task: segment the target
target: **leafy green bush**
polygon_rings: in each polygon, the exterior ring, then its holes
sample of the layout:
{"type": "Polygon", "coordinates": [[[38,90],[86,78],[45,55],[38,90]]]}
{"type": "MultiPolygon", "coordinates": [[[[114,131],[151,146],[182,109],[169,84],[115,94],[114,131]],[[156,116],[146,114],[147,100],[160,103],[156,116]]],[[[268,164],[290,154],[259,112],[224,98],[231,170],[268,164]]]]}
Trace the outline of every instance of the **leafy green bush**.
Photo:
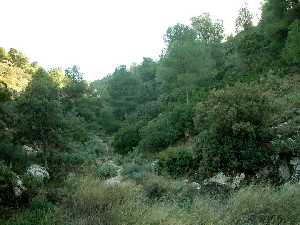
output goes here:
{"type": "Polygon", "coordinates": [[[164,114],[160,114],[158,117],[151,121],[146,126],[141,129],[141,140],[138,146],[143,150],[153,152],[157,152],[164,148],[165,148],[179,140],[185,138],[190,135],[193,131],[192,110],[190,106],[183,105],[179,105],[173,109],[173,111],[164,114]]]}
{"type": "Polygon", "coordinates": [[[101,179],[107,179],[118,175],[118,171],[119,167],[118,167],[112,163],[108,162],[107,162],[97,167],[96,172],[97,177],[99,177],[101,179]]]}
{"type": "Polygon", "coordinates": [[[287,42],[286,40],[286,45],[283,51],[283,56],[286,61],[289,65],[292,65],[299,66],[300,60],[300,48],[299,44],[300,34],[300,22],[299,20],[295,20],[290,26],[290,29],[288,35],[287,42]]]}
{"type": "Polygon", "coordinates": [[[165,178],[156,176],[150,176],[152,177],[148,177],[148,179],[144,181],[143,186],[147,197],[151,199],[157,199],[162,197],[167,194],[170,186],[169,185],[169,184],[165,178]]]}
{"type": "Polygon", "coordinates": [[[94,224],[97,225],[108,225],[131,224],[140,223],[143,213],[145,207],[141,190],[137,187],[130,184],[124,183],[120,186],[109,186],[104,184],[100,181],[89,177],[80,178],[79,183],[76,183],[76,191],[66,199],[62,207],[62,210],[64,214],[64,220],[67,224],[82,225],[94,224]]]}
{"type": "Polygon", "coordinates": [[[295,186],[288,186],[282,187],[278,190],[268,187],[249,187],[240,191],[231,198],[224,214],[223,220],[223,224],[239,225],[250,224],[258,225],[261,224],[291,224],[295,225],[299,223],[300,219],[300,211],[299,207],[300,201],[300,196],[299,185],[295,186]]]}
{"type": "Polygon", "coordinates": [[[186,175],[187,173],[193,169],[194,165],[194,161],[193,154],[191,150],[184,147],[179,147],[175,148],[170,148],[164,151],[160,152],[158,164],[160,172],[164,173],[165,171],[169,174],[174,177],[186,175]]]}
{"type": "Polygon", "coordinates": [[[62,224],[62,221],[59,221],[58,215],[56,214],[54,209],[54,205],[48,202],[43,199],[38,199],[38,198],[33,200],[31,205],[29,209],[24,210],[21,212],[16,212],[6,221],[0,224],[7,225],[47,225],[62,224]]]}
{"type": "Polygon", "coordinates": [[[139,130],[141,126],[138,124],[133,124],[135,125],[130,125],[121,129],[115,134],[114,139],[112,144],[116,152],[120,154],[126,154],[134,150],[134,146],[135,148],[138,144],[140,140],[140,137],[139,130]]]}
{"type": "Polygon", "coordinates": [[[0,204],[5,205],[14,205],[15,203],[16,197],[14,192],[14,188],[17,182],[17,175],[8,167],[3,163],[0,160],[0,197],[1,201],[0,204]]]}
{"type": "Polygon", "coordinates": [[[128,163],[124,165],[123,166],[122,175],[128,178],[133,180],[138,183],[141,183],[145,178],[147,176],[152,173],[151,168],[147,167],[147,166],[135,163],[128,163]]]}
{"type": "Polygon", "coordinates": [[[29,175],[26,175],[22,177],[22,179],[26,188],[26,192],[25,193],[28,199],[31,199],[38,194],[38,193],[44,185],[44,182],[42,177],[33,176],[29,175]]]}
{"type": "Polygon", "coordinates": [[[215,172],[221,170],[225,172],[245,172],[252,174],[271,161],[271,156],[277,153],[269,148],[272,139],[271,130],[272,119],[274,108],[272,103],[266,94],[261,93],[262,91],[258,86],[238,84],[233,87],[229,87],[219,91],[212,92],[207,101],[198,105],[195,120],[196,129],[199,131],[199,135],[195,138],[195,148],[202,166],[208,171],[215,172]]]}

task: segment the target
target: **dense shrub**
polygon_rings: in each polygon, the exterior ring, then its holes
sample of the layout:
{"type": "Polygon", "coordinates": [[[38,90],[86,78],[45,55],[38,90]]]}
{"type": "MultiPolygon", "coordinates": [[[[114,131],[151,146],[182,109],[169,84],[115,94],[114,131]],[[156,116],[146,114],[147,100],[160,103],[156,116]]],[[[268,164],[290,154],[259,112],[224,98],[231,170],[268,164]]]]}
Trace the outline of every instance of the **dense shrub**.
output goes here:
{"type": "Polygon", "coordinates": [[[300,60],[300,49],[299,45],[300,33],[300,21],[298,20],[296,20],[290,27],[290,28],[287,39],[285,48],[283,52],[283,56],[286,61],[288,64],[296,66],[296,67],[299,66],[300,60]]]}
{"type": "Polygon", "coordinates": [[[169,174],[174,177],[186,175],[187,173],[193,169],[194,165],[194,160],[192,151],[190,149],[183,147],[179,147],[175,148],[170,148],[164,151],[160,152],[159,157],[159,161],[158,163],[160,172],[163,173],[165,172],[169,174]]]}
{"type": "Polygon", "coordinates": [[[170,186],[166,179],[164,179],[163,177],[153,176],[152,176],[148,178],[148,179],[144,181],[143,186],[147,197],[151,199],[155,199],[160,198],[167,194],[170,186]]]}
{"type": "Polygon", "coordinates": [[[54,207],[54,205],[49,202],[45,201],[45,199],[41,199],[37,198],[32,201],[32,202],[31,206],[27,209],[20,212],[16,213],[10,217],[7,221],[3,222],[0,220],[1,224],[6,225],[42,225],[40,224],[47,225],[55,225],[62,224],[63,222],[59,220],[58,216],[55,212],[54,207]]]}
{"type": "Polygon", "coordinates": [[[62,210],[64,213],[64,220],[66,224],[81,225],[95,224],[96,225],[108,225],[131,224],[140,223],[141,219],[145,210],[144,205],[142,192],[135,186],[128,184],[124,184],[121,186],[109,186],[105,185],[99,181],[89,177],[85,177],[77,184],[75,192],[67,198],[63,205],[62,210]]]}
{"type": "Polygon", "coordinates": [[[300,200],[300,196],[299,185],[295,186],[287,186],[283,187],[278,190],[274,190],[273,188],[259,187],[249,187],[240,191],[231,198],[225,210],[225,213],[223,219],[223,224],[239,225],[250,224],[258,225],[261,224],[288,224],[295,225],[299,223],[300,219],[300,212],[299,208],[300,200]]]}
{"type": "Polygon", "coordinates": [[[143,165],[135,163],[128,163],[124,165],[123,166],[122,175],[132,180],[133,180],[138,183],[141,183],[146,177],[147,176],[152,173],[151,168],[151,167],[147,165],[143,165]]]}
{"type": "Polygon", "coordinates": [[[143,150],[152,152],[156,152],[172,144],[181,139],[187,138],[193,131],[192,110],[190,106],[181,105],[174,108],[173,111],[164,114],[160,114],[158,117],[151,121],[146,126],[141,129],[141,140],[138,146],[143,150]]]}
{"type": "Polygon", "coordinates": [[[16,197],[14,191],[14,187],[16,186],[17,180],[17,175],[8,167],[3,163],[0,160],[0,205],[14,205],[15,203],[16,197]]]}
{"type": "Polygon", "coordinates": [[[114,164],[110,162],[106,162],[97,167],[96,172],[97,177],[99,177],[101,179],[107,179],[118,175],[118,173],[119,167],[118,167],[114,164]]]}
{"type": "Polygon", "coordinates": [[[36,196],[41,189],[44,185],[44,182],[43,177],[34,176],[30,175],[26,175],[22,177],[22,179],[26,188],[26,192],[25,193],[28,199],[31,199],[36,196]]]}
{"type": "Polygon", "coordinates": [[[115,152],[116,152],[123,155],[128,153],[134,150],[134,149],[138,144],[141,138],[139,132],[140,128],[142,127],[143,123],[137,123],[139,124],[128,125],[128,126],[121,129],[115,134],[112,145],[113,145],[115,152]]]}
{"type": "Polygon", "coordinates": [[[207,101],[198,105],[195,120],[196,129],[199,131],[199,135],[195,138],[195,148],[201,161],[201,165],[207,170],[212,172],[222,170],[228,172],[246,172],[252,174],[263,166],[270,162],[270,157],[275,154],[269,146],[272,139],[271,130],[272,117],[274,108],[271,102],[258,86],[237,84],[233,87],[227,88],[223,90],[212,92],[207,101]]]}

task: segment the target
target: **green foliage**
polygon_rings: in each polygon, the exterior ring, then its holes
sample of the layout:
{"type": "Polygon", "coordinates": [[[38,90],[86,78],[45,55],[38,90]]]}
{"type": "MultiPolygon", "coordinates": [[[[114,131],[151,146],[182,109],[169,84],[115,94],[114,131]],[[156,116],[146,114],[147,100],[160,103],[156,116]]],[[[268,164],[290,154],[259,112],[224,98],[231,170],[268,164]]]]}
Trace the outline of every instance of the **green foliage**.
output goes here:
{"type": "Polygon", "coordinates": [[[207,101],[198,105],[195,120],[195,127],[200,132],[196,140],[196,150],[200,156],[202,166],[211,171],[246,172],[251,174],[260,168],[266,165],[274,153],[268,147],[267,143],[270,143],[272,137],[270,134],[270,127],[272,120],[272,116],[274,107],[266,94],[261,93],[260,87],[237,84],[233,87],[218,91],[213,91],[207,101]]]}
{"type": "Polygon", "coordinates": [[[26,195],[28,199],[31,199],[36,196],[41,189],[44,185],[44,181],[43,178],[35,176],[28,175],[24,175],[23,177],[22,175],[22,180],[26,189],[25,195],[26,195]]]}
{"type": "Polygon", "coordinates": [[[244,6],[240,8],[238,17],[237,18],[235,23],[236,33],[238,33],[242,31],[246,31],[253,26],[252,20],[253,18],[253,16],[248,7],[247,3],[246,2],[244,6]]]}
{"type": "Polygon", "coordinates": [[[257,187],[249,187],[245,189],[240,191],[229,201],[224,218],[223,219],[224,224],[240,225],[245,224],[297,224],[300,218],[297,206],[300,203],[298,198],[299,194],[299,186],[287,186],[281,188],[277,191],[271,188],[257,187]]]}
{"type": "Polygon", "coordinates": [[[300,62],[300,49],[299,45],[300,35],[300,21],[298,20],[297,20],[292,24],[291,24],[285,48],[283,51],[283,56],[286,61],[289,65],[292,65],[299,66],[300,62]]]}
{"type": "Polygon", "coordinates": [[[213,21],[213,20],[208,13],[206,13],[202,15],[197,17],[193,17],[191,20],[192,22],[192,26],[196,32],[197,34],[197,38],[202,41],[207,43],[212,44],[220,43],[224,37],[224,30],[223,21],[217,20],[218,21],[213,21]]]}
{"type": "Polygon", "coordinates": [[[102,179],[106,179],[114,177],[118,175],[118,173],[119,167],[114,164],[110,162],[107,162],[100,165],[96,168],[96,174],[98,178],[102,179]]]}
{"type": "Polygon", "coordinates": [[[169,184],[165,178],[156,176],[153,176],[144,181],[143,186],[145,192],[147,197],[151,199],[156,199],[161,198],[165,195],[166,195],[169,190],[170,187],[169,184]]]}
{"type": "Polygon", "coordinates": [[[30,208],[18,213],[11,216],[8,221],[1,223],[4,225],[52,225],[56,224],[57,221],[59,225],[58,219],[55,213],[54,206],[54,205],[48,202],[43,199],[34,199],[30,207],[30,208]]]}
{"type": "Polygon", "coordinates": [[[173,111],[160,115],[155,119],[149,122],[146,126],[141,129],[141,136],[142,138],[139,144],[140,148],[145,151],[156,152],[172,144],[181,139],[187,138],[193,131],[192,110],[190,106],[186,105],[182,105],[174,108],[173,111]]]}
{"type": "Polygon", "coordinates": [[[152,173],[153,173],[152,168],[149,166],[144,164],[140,164],[132,162],[124,165],[123,166],[122,175],[128,178],[129,179],[133,180],[137,183],[142,183],[144,179],[152,173]]]}
{"type": "Polygon", "coordinates": [[[176,148],[170,148],[164,151],[160,152],[159,156],[159,160],[158,164],[160,172],[169,174],[174,177],[177,177],[185,175],[192,170],[193,170],[194,164],[194,159],[192,151],[190,149],[183,147],[178,147],[176,148]]]}
{"type": "Polygon", "coordinates": [[[13,65],[20,68],[23,68],[29,63],[27,57],[25,55],[13,48],[11,48],[7,54],[7,57],[8,59],[12,64],[13,65]]]}
{"type": "Polygon", "coordinates": [[[19,136],[27,142],[36,144],[41,147],[44,152],[45,162],[46,164],[49,145],[50,146],[55,146],[59,137],[60,132],[63,126],[63,115],[62,106],[59,100],[59,94],[57,86],[52,82],[45,72],[41,70],[35,76],[31,84],[27,88],[26,90],[18,100],[17,105],[18,111],[21,116],[18,124],[19,130],[19,136]]]}
{"type": "Polygon", "coordinates": [[[108,81],[108,85],[107,90],[110,96],[109,102],[114,109],[115,116],[119,119],[125,119],[129,113],[135,109],[139,90],[139,82],[126,68],[126,66],[119,66],[112,75],[110,80],[108,81]]]}
{"type": "Polygon", "coordinates": [[[126,154],[129,152],[133,151],[134,149],[138,144],[141,138],[139,132],[140,127],[141,129],[141,125],[137,124],[133,124],[135,125],[127,126],[121,129],[115,134],[114,139],[112,144],[114,148],[115,152],[119,153],[120,154],[126,154]]]}
{"type": "Polygon", "coordinates": [[[14,191],[14,188],[17,182],[17,175],[8,167],[2,162],[0,160],[0,198],[1,200],[0,205],[8,206],[12,206],[16,203],[16,199],[14,191]]]}

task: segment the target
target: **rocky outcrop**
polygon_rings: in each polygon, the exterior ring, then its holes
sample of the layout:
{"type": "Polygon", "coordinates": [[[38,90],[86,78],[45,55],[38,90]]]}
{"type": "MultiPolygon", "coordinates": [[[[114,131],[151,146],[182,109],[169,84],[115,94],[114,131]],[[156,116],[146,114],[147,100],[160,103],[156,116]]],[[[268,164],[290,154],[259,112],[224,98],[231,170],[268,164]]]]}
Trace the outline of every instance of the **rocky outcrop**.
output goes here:
{"type": "Polygon", "coordinates": [[[237,176],[230,177],[232,176],[227,176],[222,172],[221,172],[216,175],[215,176],[208,179],[204,180],[203,185],[215,184],[227,187],[232,189],[236,189],[240,187],[241,182],[245,179],[245,174],[243,173],[235,175],[237,176]]]}

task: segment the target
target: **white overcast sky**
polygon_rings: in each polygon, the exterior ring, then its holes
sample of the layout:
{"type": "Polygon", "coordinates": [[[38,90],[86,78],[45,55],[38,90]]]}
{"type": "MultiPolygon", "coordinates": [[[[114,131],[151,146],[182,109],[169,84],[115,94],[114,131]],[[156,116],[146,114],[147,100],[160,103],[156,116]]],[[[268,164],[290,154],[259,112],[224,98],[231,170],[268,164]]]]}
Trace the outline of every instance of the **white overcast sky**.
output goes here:
{"type": "MultiPolygon", "coordinates": [[[[0,0],[1,22],[0,46],[7,48],[13,47],[23,52],[33,61],[37,61],[46,68],[57,67],[64,68],[75,64],[79,65],[87,80],[98,79],[112,72],[117,65],[139,63],[144,56],[157,59],[164,45],[163,36],[168,27],[178,22],[190,25],[190,18],[208,12],[214,17],[223,20],[227,34],[234,32],[234,22],[239,9],[245,0],[115,0],[0,0]]],[[[249,7],[254,14],[260,16],[261,0],[248,0],[249,7]]]]}

